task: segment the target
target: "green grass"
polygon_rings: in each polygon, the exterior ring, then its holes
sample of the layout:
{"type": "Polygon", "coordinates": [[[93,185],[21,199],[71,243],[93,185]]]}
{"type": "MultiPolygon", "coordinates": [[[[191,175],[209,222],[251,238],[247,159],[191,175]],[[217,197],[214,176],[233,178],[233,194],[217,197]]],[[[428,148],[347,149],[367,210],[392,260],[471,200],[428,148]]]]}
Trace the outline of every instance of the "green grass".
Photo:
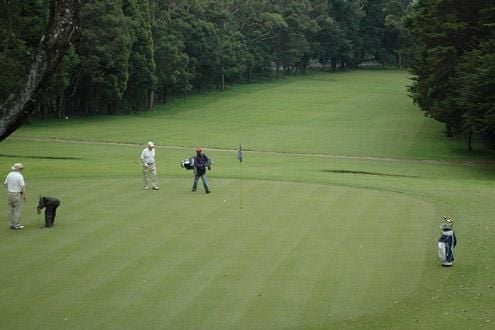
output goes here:
{"type": "MultiPolygon", "coordinates": [[[[158,107],[154,112],[124,117],[97,117],[89,120],[73,118],[55,122],[36,122],[16,133],[16,137],[33,136],[118,142],[142,144],[150,138],[159,145],[167,145],[193,147],[197,145],[221,148],[235,148],[240,142],[248,149],[263,151],[318,153],[338,155],[438,159],[470,159],[474,155],[466,153],[467,146],[462,142],[444,138],[442,125],[422,116],[407,96],[405,86],[410,83],[404,71],[360,72],[341,74],[317,74],[257,85],[245,85],[221,94],[216,93],[192,96],[184,102],[178,99],[170,105],[158,107]]],[[[481,152],[477,158],[486,158],[491,156],[481,152]]]]}
{"type": "MultiPolygon", "coordinates": [[[[0,229],[0,288],[0,329],[384,329],[492,328],[495,307],[492,215],[495,203],[495,166],[487,161],[494,155],[480,149],[469,155],[463,141],[444,139],[441,125],[423,116],[406,97],[407,74],[401,71],[360,71],[344,74],[317,74],[256,85],[241,86],[227,92],[199,95],[161,107],[150,113],[122,117],[71,118],[65,121],[33,122],[0,144],[0,160],[6,174],[12,162],[25,162],[29,199],[23,207],[23,232],[0,229]],[[189,157],[196,145],[201,145],[216,163],[208,175],[214,193],[191,192],[192,174],[179,167],[180,160],[189,157]],[[454,216],[459,243],[454,268],[441,268],[435,256],[439,220],[443,214],[454,216]],[[156,142],[160,192],[142,191],[138,156],[148,139],[156,142]],[[62,201],[54,230],[40,230],[35,208],[38,194],[58,196],[62,201]],[[242,168],[235,157],[239,142],[246,149],[242,168]],[[82,143],[45,138],[86,141],[82,143]]],[[[0,214],[6,214],[6,202],[0,204],[0,214]]]]}

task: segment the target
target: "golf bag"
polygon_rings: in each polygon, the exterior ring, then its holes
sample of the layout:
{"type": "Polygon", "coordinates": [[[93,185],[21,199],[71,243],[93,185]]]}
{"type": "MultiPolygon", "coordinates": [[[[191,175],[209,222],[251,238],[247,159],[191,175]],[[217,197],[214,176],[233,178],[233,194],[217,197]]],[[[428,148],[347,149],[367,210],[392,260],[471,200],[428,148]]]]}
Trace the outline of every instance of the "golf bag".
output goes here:
{"type": "Polygon", "coordinates": [[[439,239],[437,244],[438,248],[438,257],[443,267],[444,266],[452,266],[454,261],[454,249],[457,243],[456,236],[453,229],[453,219],[448,219],[444,216],[444,222],[440,225],[441,231],[441,235],[439,239]]]}
{"type": "Polygon", "coordinates": [[[186,159],[181,161],[181,167],[187,169],[185,170],[190,170],[194,169],[194,159],[192,158],[188,159],[186,159]]]}
{"type": "MultiPolygon", "coordinates": [[[[182,160],[181,163],[181,167],[186,169],[187,170],[193,170],[194,168],[194,157],[190,157],[192,158],[182,160]]],[[[210,166],[214,163],[209,158],[206,166],[210,166]]]]}

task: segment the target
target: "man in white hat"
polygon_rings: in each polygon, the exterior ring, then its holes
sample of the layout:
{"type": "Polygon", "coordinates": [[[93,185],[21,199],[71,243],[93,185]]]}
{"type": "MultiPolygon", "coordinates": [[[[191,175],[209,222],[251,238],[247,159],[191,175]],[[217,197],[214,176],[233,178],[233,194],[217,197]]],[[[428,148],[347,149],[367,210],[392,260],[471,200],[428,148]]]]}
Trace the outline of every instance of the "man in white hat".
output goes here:
{"type": "Polygon", "coordinates": [[[15,163],[11,168],[12,171],[8,174],[4,182],[4,185],[7,190],[8,194],[8,210],[9,208],[8,216],[9,220],[10,228],[16,230],[22,229],[25,227],[20,223],[21,215],[21,200],[26,200],[26,188],[24,178],[22,174],[22,171],[24,167],[22,163],[15,163]]]}
{"type": "Polygon", "coordinates": [[[142,152],[140,156],[141,161],[143,168],[143,175],[144,187],[147,191],[149,188],[149,179],[151,179],[152,189],[157,190],[159,189],[158,184],[156,169],[155,156],[155,149],[154,143],[150,141],[147,146],[142,152]]]}

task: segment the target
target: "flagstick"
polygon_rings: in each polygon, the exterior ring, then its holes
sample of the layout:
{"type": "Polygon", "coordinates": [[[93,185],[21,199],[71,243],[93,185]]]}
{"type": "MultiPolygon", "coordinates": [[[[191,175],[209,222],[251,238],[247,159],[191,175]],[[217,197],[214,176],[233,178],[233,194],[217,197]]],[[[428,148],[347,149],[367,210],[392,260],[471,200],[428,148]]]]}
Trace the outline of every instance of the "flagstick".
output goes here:
{"type": "Polygon", "coordinates": [[[239,164],[240,162],[240,209],[244,208],[243,207],[242,189],[242,163],[240,160],[239,164]]]}
{"type": "Polygon", "coordinates": [[[243,160],[242,151],[242,146],[243,145],[239,144],[239,150],[238,148],[237,158],[239,161],[239,180],[240,184],[239,185],[240,192],[239,197],[240,209],[244,208],[243,207],[242,185],[242,164],[243,160]]]}

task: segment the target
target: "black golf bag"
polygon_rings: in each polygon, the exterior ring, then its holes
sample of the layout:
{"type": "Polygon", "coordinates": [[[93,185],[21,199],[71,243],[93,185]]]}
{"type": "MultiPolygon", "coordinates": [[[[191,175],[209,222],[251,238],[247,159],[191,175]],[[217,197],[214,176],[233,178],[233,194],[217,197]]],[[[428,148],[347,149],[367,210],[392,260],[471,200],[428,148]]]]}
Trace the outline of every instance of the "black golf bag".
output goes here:
{"type": "MultiPolygon", "coordinates": [[[[190,157],[192,158],[182,160],[181,163],[181,167],[186,169],[187,170],[193,170],[194,168],[194,157],[190,157]]],[[[213,162],[211,159],[208,159],[206,164],[204,165],[208,167],[210,166],[214,163],[213,162]]]]}
{"type": "Polygon", "coordinates": [[[181,167],[187,169],[185,170],[190,170],[194,169],[194,160],[193,158],[189,158],[181,161],[181,167]]]}

